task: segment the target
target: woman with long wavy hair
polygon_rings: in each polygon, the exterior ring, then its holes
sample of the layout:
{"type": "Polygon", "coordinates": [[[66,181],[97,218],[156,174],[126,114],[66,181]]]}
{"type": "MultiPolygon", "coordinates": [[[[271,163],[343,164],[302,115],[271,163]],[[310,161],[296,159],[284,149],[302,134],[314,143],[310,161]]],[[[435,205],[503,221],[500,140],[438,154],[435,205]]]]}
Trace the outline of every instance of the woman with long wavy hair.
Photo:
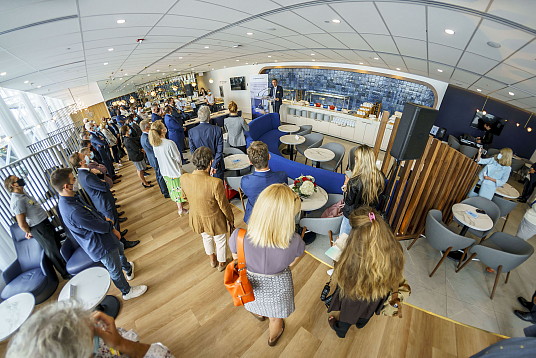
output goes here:
{"type": "Polygon", "coordinates": [[[375,209],[364,205],[350,214],[350,222],[352,229],[339,259],[335,266],[332,281],[337,285],[328,312],[340,311],[339,320],[330,315],[328,322],[339,338],[344,338],[349,328],[354,324],[359,328],[363,328],[368,322],[374,313],[378,314],[391,290],[398,288],[403,279],[404,256],[402,247],[395,238],[391,229],[375,209]]]}
{"type": "Polygon", "coordinates": [[[362,206],[367,206],[376,207],[379,203],[379,198],[385,187],[385,177],[381,171],[376,167],[376,161],[373,149],[366,145],[361,145],[355,149],[355,163],[351,178],[347,177],[343,186],[344,196],[343,219],[341,225],[340,233],[349,234],[351,229],[349,221],[350,214],[356,209],[362,206]]]}

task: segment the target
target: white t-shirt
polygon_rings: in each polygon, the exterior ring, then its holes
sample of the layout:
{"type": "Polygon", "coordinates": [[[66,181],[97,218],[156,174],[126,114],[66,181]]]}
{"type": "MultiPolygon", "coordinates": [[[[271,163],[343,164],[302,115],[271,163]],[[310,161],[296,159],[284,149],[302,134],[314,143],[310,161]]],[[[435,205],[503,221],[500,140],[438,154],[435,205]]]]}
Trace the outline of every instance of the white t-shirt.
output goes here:
{"type": "Polygon", "coordinates": [[[536,225],[536,204],[535,204],[527,210],[524,216],[525,219],[531,223],[531,224],[536,225]]]}

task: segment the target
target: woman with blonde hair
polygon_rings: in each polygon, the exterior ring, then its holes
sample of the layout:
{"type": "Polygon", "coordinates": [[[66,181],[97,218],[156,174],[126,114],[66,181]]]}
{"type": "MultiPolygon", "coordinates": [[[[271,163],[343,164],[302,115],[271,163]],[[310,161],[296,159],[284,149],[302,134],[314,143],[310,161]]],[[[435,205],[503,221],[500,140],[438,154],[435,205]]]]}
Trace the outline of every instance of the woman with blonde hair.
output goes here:
{"type": "MultiPolygon", "coordinates": [[[[248,278],[252,285],[255,297],[255,301],[245,304],[245,308],[257,318],[262,321],[269,317],[269,333],[268,346],[274,346],[284,331],[284,321],[294,310],[294,292],[292,276],[289,266],[294,265],[304,252],[305,244],[299,235],[295,233],[295,217],[301,207],[301,202],[298,196],[285,184],[274,184],[269,186],[261,192],[257,200],[248,223],[248,229],[244,241],[244,249],[248,278]]],[[[229,243],[233,258],[237,259],[237,251],[236,242],[239,230],[235,230],[231,236],[229,243]]]]}
{"type": "Polygon", "coordinates": [[[481,151],[480,149],[476,159],[478,164],[483,164],[486,166],[479,172],[479,180],[477,185],[480,185],[480,189],[477,194],[474,190],[470,192],[469,196],[478,196],[486,198],[490,200],[493,198],[497,187],[501,187],[508,181],[511,171],[511,167],[513,152],[511,148],[502,148],[498,154],[490,158],[481,159],[481,151]]]}
{"type": "Polygon", "coordinates": [[[180,178],[182,174],[181,160],[181,156],[176,144],[171,140],[165,138],[167,131],[166,127],[161,120],[157,120],[152,123],[148,134],[150,143],[153,147],[155,156],[158,162],[160,172],[163,177],[167,187],[171,200],[177,203],[179,217],[189,212],[183,208],[183,204],[186,200],[181,189],[180,178]]]}
{"type": "Polygon", "coordinates": [[[354,324],[359,328],[363,328],[368,322],[374,313],[379,313],[391,290],[398,288],[403,281],[404,256],[402,247],[395,238],[389,226],[382,218],[378,212],[369,206],[362,206],[350,215],[351,231],[340,257],[335,266],[332,281],[336,288],[328,312],[340,311],[339,320],[330,315],[328,320],[330,327],[336,331],[338,337],[344,338],[349,328],[354,324]]]}
{"type": "Polygon", "coordinates": [[[230,116],[224,119],[224,127],[228,135],[228,142],[231,147],[239,149],[245,153],[246,153],[246,146],[245,131],[249,131],[249,126],[242,117],[238,116],[238,109],[237,104],[233,101],[231,101],[228,106],[230,114],[230,116]]]}
{"type": "Polygon", "coordinates": [[[376,207],[379,203],[379,198],[385,187],[385,177],[381,171],[376,167],[376,161],[373,149],[366,145],[361,145],[355,149],[355,163],[351,178],[346,177],[343,187],[344,197],[343,218],[341,225],[340,233],[349,234],[351,229],[349,221],[350,214],[356,209],[362,206],[369,206],[376,207]]]}

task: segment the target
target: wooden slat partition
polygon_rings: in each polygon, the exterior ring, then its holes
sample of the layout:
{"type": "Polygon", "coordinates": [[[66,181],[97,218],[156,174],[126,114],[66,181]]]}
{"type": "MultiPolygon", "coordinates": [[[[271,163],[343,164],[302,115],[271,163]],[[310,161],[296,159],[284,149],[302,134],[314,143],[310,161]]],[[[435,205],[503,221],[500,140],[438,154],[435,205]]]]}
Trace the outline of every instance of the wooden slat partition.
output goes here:
{"type": "Polygon", "coordinates": [[[388,173],[392,158],[390,154],[391,149],[395,140],[400,120],[400,118],[396,116],[392,131],[388,145],[386,149],[385,154],[383,161],[381,170],[384,174],[385,176],[388,173]]]}
{"type": "Polygon", "coordinates": [[[480,168],[474,161],[444,143],[434,139],[430,136],[421,159],[414,161],[407,161],[402,163],[403,167],[397,176],[398,184],[391,196],[391,205],[386,217],[399,238],[408,238],[417,237],[424,232],[426,217],[429,210],[436,209],[441,210],[447,223],[452,217],[451,209],[452,205],[463,200],[476,181],[476,176],[480,168]]]}
{"type": "MultiPolygon", "coordinates": [[[[388,111],[384,111],[382,114],[382,119],[381,117],[380,125],[378,130],[374,147],[374,153],[376,160],[380,151],[381,144],[383,139],[386,127],[389,120],[390,113],[388,111]]],[[[393,134],[390,135],[393,136],[393,134]]]]}

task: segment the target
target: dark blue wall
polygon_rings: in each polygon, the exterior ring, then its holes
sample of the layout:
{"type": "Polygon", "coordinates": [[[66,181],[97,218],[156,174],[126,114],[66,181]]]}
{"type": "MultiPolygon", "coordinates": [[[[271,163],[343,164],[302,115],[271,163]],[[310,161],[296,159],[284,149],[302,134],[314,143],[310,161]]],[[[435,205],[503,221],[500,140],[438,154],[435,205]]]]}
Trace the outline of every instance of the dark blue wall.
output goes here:
{"type": "MultiPolygon", "coordinates": [[[[508,120],[500,136],[495,136],[493,141],[491,147],[499,149],[505,147],[509,147],[513,149],[514,153],[522,157],[530,158],[536,148],[536,116],[533,116],[528,126],[533,128],[533,132],[527,132],[524,126],[530,115],[530,114],[517,108],[489,98],[485,106],[485,110],[489,113],[508,120]],[[515,126],[517,122],[521,125],[519,127],[515,126]]],[[[477,109],[481,109],[487,97],[456,87],[448,86],[447,90],[441,104],[435,126],[447,128],[447,133],[457,137],[465,133],[475,136],[482,136],[483,132],[477,129],[469,127],[477,109]]]]}

